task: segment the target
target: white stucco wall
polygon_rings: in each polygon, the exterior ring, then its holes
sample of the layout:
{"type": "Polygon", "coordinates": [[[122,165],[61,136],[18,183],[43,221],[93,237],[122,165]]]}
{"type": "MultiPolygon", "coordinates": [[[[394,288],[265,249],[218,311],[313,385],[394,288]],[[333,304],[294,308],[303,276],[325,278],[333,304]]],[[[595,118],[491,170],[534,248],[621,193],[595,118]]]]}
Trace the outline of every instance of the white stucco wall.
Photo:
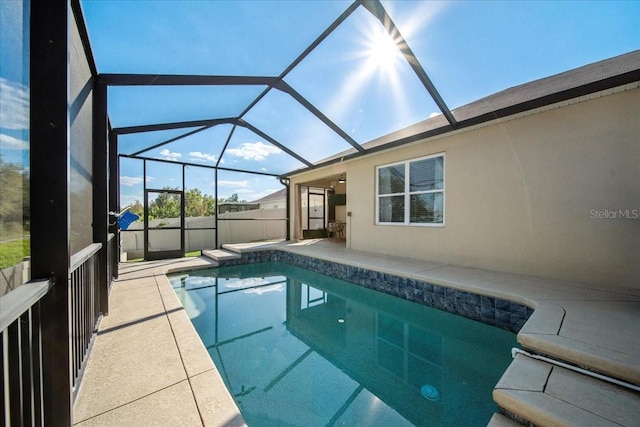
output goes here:
{"type": "MultiPolygon", "coordinates": [[[[440,262],[599,285],[640,288],[640,119],[640,89],[636,88],[545,111],[358,159],[340,165],[347,173],[347,211],[351,212],[350,246],[354,249],[393,254],[440,262]],[[441,152],[445,153],[445,223],[443,227],[375,225],[375,166],[441,152]]],[[[321,170],[293,177],[292,184],[322,175],[321,170]]],[[[323,173],[332,174],[337,166],[332,166],[323,173]]]]}

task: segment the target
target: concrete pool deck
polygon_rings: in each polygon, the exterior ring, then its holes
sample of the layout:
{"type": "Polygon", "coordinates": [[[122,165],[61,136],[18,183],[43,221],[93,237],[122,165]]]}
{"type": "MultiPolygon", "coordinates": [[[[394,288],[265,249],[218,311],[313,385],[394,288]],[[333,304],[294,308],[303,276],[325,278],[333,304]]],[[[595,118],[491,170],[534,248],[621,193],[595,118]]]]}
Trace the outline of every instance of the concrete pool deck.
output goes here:
{"type": "Polygon", "coordinates": [[[75,426],[117,426],[121,425],[142,426],[241,426],[245,424],[233,400],[168,281],[165,272],[173,268],[188,269],[216,266],[214,261],[202,257],[160,261],[121,264],[119,278],[112,286],[110,297],[110,313],[101,321],[74,406],[73,421],[75,426]]]}
{"type": "MultiPolygon", "coordinates": [[[[101,322],[75,403],[74,425],[84,426],[103,425],[244,425],[244,421],[168,282],[165,272],[216,266],[215,261],[206,257],[121,264],[119,280],[114,283],[110,299],[110,312],[101,322]]],[[[514,301],[536,309],[518,335],[518,340],[523,348],[636,385],[640,384],[640,289],[600,289],[579,284],[528,277],[350,250],[339,243],[323,240],[308,240],[300,242],[224,245],[231,252],[279,249],[317,258],[418,279],[453,288],[514,301]]],[[[494,390],[494,398],[502,408],[520,418],[539,425],[633,425],[640,417],[640,393],[518,354],[494,390]]],[[[512,425],[511,421],[497,414],[489,424],[495,425],[512,425]]],[[[219,252],[219,256],[231,256],[226,252],[219,252]]]]}

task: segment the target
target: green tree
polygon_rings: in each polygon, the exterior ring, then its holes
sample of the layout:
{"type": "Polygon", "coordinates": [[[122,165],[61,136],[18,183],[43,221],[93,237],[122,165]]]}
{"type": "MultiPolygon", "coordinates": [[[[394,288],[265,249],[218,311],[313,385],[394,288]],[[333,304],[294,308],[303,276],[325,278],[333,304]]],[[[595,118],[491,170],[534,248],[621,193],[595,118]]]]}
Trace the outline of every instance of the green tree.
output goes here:
{"type": "Polygon", "coordinates": [[[218,200],[220,203],[225,202],[246,202],[246,200],[240,200],[238,195],[237,193],[233,193],[232,195],[227,198],[219,198],[218,200]]]}
{"type": "Polygon", "coordinates": [[[202,216],[202,199],[203,199],[201,191],[198,189],[191,189],[185,193],[185,216],[189,217],[193,217],[202,216]]]}
{"type": "MultiPolygon", "coordinates": [[[[150,219],[173,218],[177,218],[181,216],[180,207],[180,194],[165,192],[158,194],[158,197],[149,203],[149,215],[150,219]]],[[[174,190],[170,187],[166,187],[162,190],[174,190]]]]}
{"type": "MultiPolygon", "coordinates": [[[[185,192],[185,217],[211,216],[215,215],[216,201],[214,197],[203,193],[200,189],[195,188],[185,192]]],[[[174,218],[180,217],[180,198],[178,194],[170,193],[162,193],[154,200],[149,203],[149,219],[174,218]]],[[[130,211],[142,217],[144,213],[143,205],[138,200],[131,205],[130,211]]],[[[166,187],[162,190],[175,190],[169,187],[166,187]]],[[[237,195],[235,195],[235,201],[237,201],[237,195]]]]}
{"type": "Polygon", "coordinates": [[[189,190],[185,194],[185,214],[187,217],[204,216],[210,216],[215,214],[215,199],[211,196],[202,193],[198,188],[189,190]]]}
{"type": "Polygon", "coordinates": [[[208,216],[214,216],[216,212],[216,201],[214,197],[213,196],[205,195],[204,198],[203,202],[206,208],[205,215],[208,216]]]}

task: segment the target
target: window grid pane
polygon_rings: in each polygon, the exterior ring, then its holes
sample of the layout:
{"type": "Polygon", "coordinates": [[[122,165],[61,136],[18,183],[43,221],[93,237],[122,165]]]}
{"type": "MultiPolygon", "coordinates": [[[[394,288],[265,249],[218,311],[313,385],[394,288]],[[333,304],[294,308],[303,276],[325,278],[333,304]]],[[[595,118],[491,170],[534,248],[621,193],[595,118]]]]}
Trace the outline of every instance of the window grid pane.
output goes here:
{"type": "Polygon", "coordinates": [[[410,223],[443,223],[443,193],[439,192],[434,193],[428,193],[411,195],[410,200],[410,223]]]}
{"type": "Polygon", "coordinates": [[[411,162],[410,165],[410,191],[414,192],[435,190],[439,190],[443,189],[443,157],[437,157],[411,162]]]}
{"type": "Polygon", "coordinates": [[[403,164],[395,165],[378,169],[378,195],[393,194],[399,194],[405,192],[405,165],[403,164]]]}
{"type": "Polygon", "coordinates": [[[405,223],[404,212],[404,195],[400,196],[389,196],[379,197],[379,222],[384,223],[405,223]]]}
{"type": "Polygon", "coordinates": [[[383,224],[393,223],[406,225],[435,224],[444,224],[444,156],[440,155],[414,160],[409,160],[402,163],[378,168],[377,173],[378,191],[377,189],[378,203],[377,222],[383,224]]]}

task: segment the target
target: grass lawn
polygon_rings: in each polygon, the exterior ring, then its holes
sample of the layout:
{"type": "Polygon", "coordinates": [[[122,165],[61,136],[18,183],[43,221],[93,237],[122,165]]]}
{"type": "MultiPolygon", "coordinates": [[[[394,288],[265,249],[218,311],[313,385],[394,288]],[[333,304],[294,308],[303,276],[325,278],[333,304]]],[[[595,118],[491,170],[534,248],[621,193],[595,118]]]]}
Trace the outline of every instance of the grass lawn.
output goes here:
{"type": "Polygon", "coordinates": [[[23,260],[23,258],[30,255],[30,240],[28,239],[17,240],[5,243],[0,243],[0,269],[4,269],[17,264],[23,260]]]}

